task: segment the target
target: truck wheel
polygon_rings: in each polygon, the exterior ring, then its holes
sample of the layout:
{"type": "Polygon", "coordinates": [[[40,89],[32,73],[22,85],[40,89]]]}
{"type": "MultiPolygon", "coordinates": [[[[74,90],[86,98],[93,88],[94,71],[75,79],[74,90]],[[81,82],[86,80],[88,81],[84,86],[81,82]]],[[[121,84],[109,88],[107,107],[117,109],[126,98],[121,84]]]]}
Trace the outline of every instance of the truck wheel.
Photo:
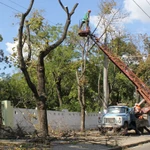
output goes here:
{"type": "Polygon", "coordinates": [[[100,135],[101,134],[105,134],[107,132],[105,128],[99,128],[100,135]]]}
{"type": "Polygon", "coordinates": [[[123,132],[122,133],[123,135],[127,135],[128,131],[128,124],[129,123],[125,122],[123,128],[123,132]]]}
{"type": "Polygon", "coordinates": [[[113,131],[115,133],[120,133],[121,129],[122,128],[114,128],[113,131]]]}

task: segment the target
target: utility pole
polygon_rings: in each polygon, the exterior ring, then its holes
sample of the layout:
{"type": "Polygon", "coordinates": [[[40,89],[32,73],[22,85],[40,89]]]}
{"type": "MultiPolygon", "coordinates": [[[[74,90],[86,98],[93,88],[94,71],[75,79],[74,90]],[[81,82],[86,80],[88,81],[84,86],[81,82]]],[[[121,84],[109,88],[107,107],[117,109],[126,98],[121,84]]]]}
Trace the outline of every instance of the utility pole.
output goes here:
{"type": "MultiPolygon", "coordinates": [[[[103,109],[107,109],[108,105],[109,96],[109,92],[108,79],[108,60],[109,62],[107,55],[104,54],[104,61],[103,76],[103,99],[104,97],[103,104],[103,109]]],[[[106,30],[104,41],[104,45],[107,46],[107,32],[106,30]]]]}

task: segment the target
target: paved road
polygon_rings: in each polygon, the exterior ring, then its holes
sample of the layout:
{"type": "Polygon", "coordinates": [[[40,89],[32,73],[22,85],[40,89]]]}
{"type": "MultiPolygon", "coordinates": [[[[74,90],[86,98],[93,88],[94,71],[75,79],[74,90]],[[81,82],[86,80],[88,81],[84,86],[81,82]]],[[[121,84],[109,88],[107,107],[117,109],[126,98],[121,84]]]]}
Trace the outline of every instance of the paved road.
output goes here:
{"type": "Polygon", "coordinates": [[[146,143],[148,144],[142,144],[138,146],[131,148],[125,149],[128,150],[150,150],[150,143],[146,143]]]}
{"type": "Polygon", "coordinates": [[[99,144],[85,143],[75,143],[77,144],[73,143],[75,144],[53,144],[51,150],[109,150],[110,148],[110,147],[99,144]]]}

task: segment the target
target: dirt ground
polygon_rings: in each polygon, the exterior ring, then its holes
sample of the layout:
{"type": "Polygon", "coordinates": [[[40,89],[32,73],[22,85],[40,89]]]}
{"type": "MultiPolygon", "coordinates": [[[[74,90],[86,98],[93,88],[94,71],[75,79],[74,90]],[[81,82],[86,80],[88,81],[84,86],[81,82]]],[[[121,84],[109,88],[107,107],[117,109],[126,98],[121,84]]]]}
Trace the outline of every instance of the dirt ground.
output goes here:
{"type": "Polygon", "coordinates": [[[125,140],[129,137],[135,137],[137,136],[134,131],[130,132],[129,133],[127,136],[123,136],[118,134],[114,134],[111,132],[108,133],[104,135],[101,135],[98,130],[93,130],[91,131],[87,131],[83,133],[79,132],[72,131],[70,132],[58,133],[54,135],[52,136],[54,137],[49,138],[45,141],[41,140],[43,139],[35,138],[17,139],[1,139],[0,142],[0,150],[41,150],[53,150],[52,147],[63,144],[70,144],[75,145],[83,143],[87,143],[92,145],[97,144],[105,147],[102,148],[106,148],[115,147],[119,145],[119,141],[121,141],[125,140]]]}

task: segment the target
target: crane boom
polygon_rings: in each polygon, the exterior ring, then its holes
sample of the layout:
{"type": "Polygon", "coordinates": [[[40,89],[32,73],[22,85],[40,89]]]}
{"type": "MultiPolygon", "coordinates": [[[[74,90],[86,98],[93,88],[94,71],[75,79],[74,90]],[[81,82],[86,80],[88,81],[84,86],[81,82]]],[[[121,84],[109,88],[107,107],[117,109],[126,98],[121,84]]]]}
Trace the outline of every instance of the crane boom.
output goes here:
{"type": "Polygon", "coordinates": [[[104,46],[101,46],[101,45],[98,39],[95,35],[91,34],[89,34],[90,37],[99,48],[101,50],[105,53],[108,57],[120,70],[132,83],[136,86],[137,90],[139,93],[148,104],[150,104],[150,90],[144,82],[136,76],[136,73],[135,75],[129,67],[127,67],[127,66],[121,59],[116,56],[113,55],[108,47],[104,46]]]}

